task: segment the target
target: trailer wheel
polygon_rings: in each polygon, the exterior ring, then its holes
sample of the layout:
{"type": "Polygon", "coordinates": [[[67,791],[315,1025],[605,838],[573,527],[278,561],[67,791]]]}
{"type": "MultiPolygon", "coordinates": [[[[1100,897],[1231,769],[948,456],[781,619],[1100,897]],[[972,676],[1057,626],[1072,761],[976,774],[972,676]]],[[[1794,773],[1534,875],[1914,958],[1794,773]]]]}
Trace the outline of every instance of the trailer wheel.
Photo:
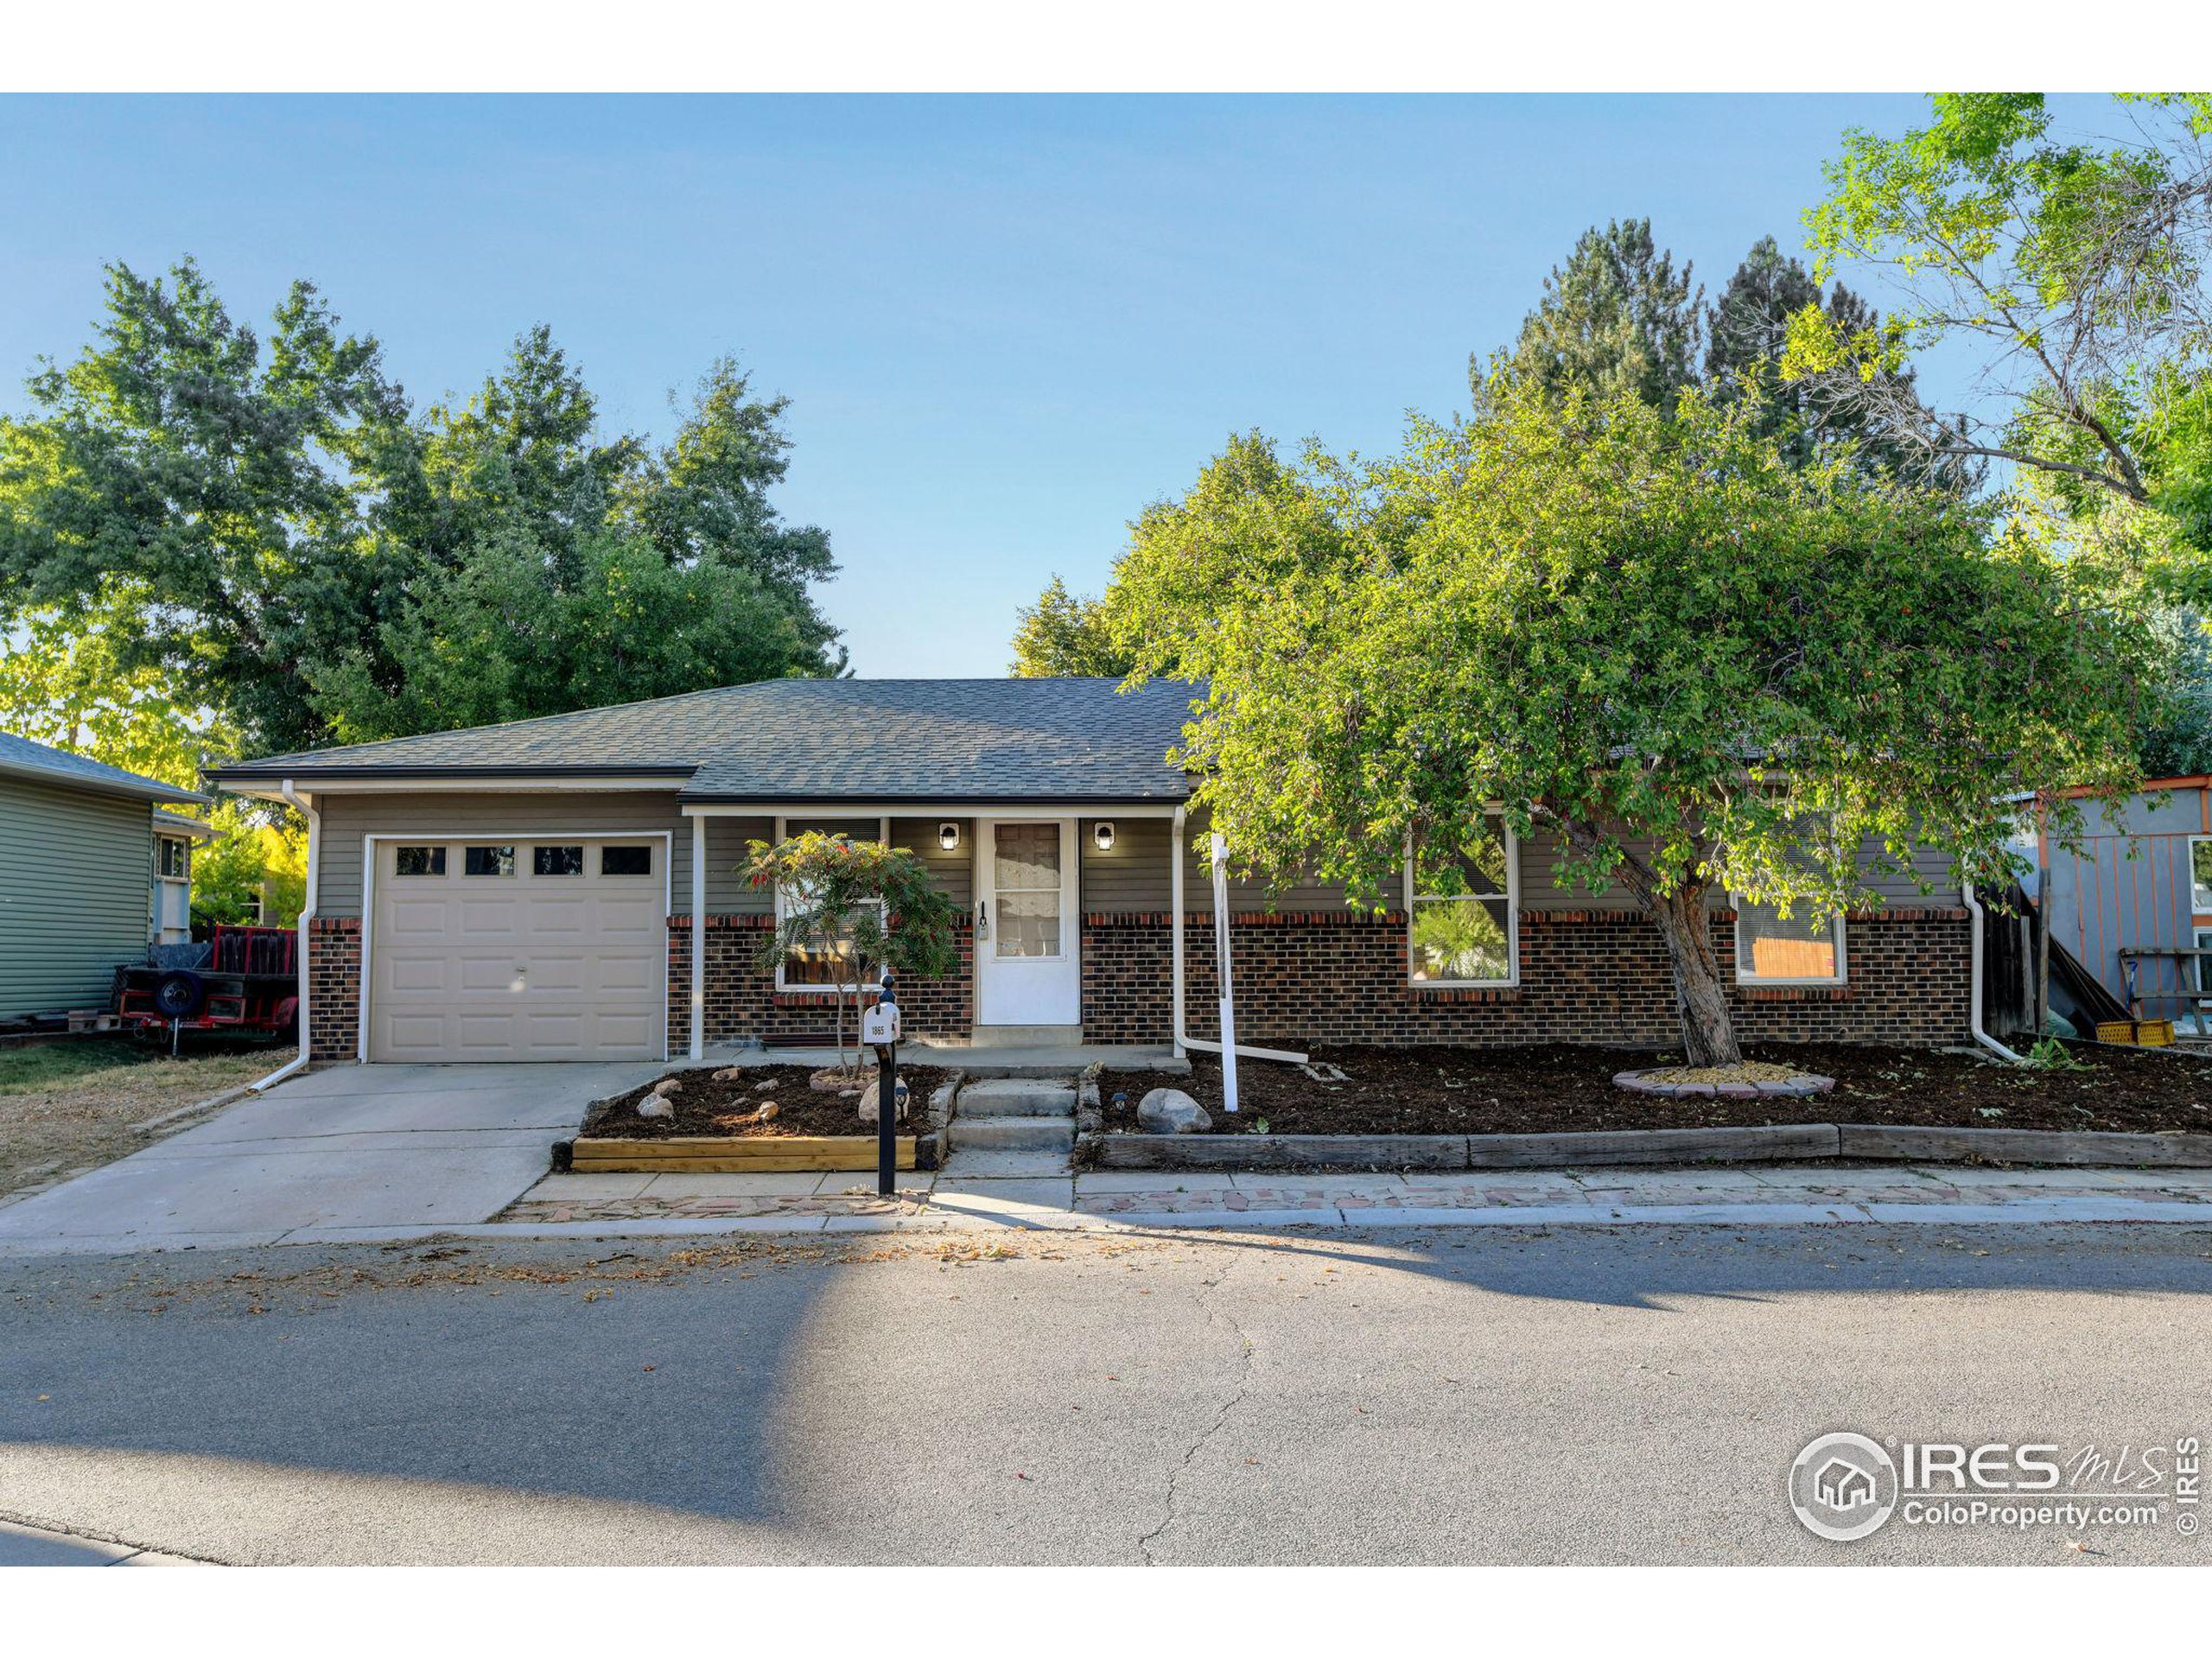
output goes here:
{"type": "Polygon", "coordinates": [[[200,1011],[206,1001],[206,986],[199,975],[187,970],[175,970],[163,975],[156,981],[152,994],[153,1005],[163,1018],[178,1020],[191,1019],[200,1011]]]}

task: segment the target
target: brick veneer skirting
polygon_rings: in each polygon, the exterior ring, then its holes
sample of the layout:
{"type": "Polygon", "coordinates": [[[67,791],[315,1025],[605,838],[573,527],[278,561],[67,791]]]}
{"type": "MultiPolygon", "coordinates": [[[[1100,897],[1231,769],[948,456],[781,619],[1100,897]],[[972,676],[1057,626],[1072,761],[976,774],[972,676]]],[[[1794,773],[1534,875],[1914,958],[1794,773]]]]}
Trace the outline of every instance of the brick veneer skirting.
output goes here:
{"type": "MultiPolygon", "coordinates": [[[[1526,911],[1520,915],[1520,985],[1507,989],[1421,990],[1407,983],[1407,929],[1402,913],[1376,918],[1327,913],[1236,916],[1231,931],[1240,1040],[1268,1045],[1586,1042],[1657,1049],[1680,1041],[1671,978],[1659,934],[1642,916],[1610,912],[1526,911]]],[[[1963,908],[1914,908],[1855,914],[1847,919],[1847,984],[1843,987],[1735,987],[1733,913],[1714,912],[1712,930],[1738,1034],[1747,1039],[1938,1044],[1967,1036],[1971,922],[1963,908]]],[[[1096,1043],[1162,1042],[1172,1037],[1171,916],[1148,913],[1088,915],[1082,939],[1085,1039],[1096,1043]]],[[[1211,916],[1198,913],[1185,919],[1186,1023],[1193,1038],[1217,1038],[1211,916]]]]}
{"type": "Polygon", "coordinates": [[[357,917],[310,919],[308,932],[310,1054],[313,1060],[353,1059],[358,1054],[361,955],[361,922],[357,917]]]}
{"type": "MultiPolygon", "coordinates": [[[[709,915],[705,929],[704,1037],[709,1044],[750,1037],[768,1039],[829,1038],[837,1023],[834,994],[825,991],[777,991],[772,970],[758,965],[759,952],[773,925],[767,915],[709,915]]],[[[972,1026],[972,931],[963,924],[956,931],[960,963],[954,976],[938,980],[902,977],[898,993],[904,1027],[912,1035],[966,1036],[972,1026]]],[[[689,1042],[690,919],[678,915],[669,919],[668,965],[670,1041],[672,1052],[683,1050],[689,1042]]],[[[853,1037],[849,1007],[848,1040],[853,1037]]]]}

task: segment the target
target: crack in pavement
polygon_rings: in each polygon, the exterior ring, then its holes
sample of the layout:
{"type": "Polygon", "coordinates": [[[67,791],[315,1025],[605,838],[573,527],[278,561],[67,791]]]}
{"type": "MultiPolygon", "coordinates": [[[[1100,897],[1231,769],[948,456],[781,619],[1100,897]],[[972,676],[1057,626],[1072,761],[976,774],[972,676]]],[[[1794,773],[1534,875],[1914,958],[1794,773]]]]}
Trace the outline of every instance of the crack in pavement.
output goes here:
{"type": "MultiPolygon", "coordinates": [[[[1179,1518],[1178,1497],[1180,1479],[1202,1448],[1223,1427],[1249,1391],[1253,1370],[1254,1344],[1241,1325],[1225,1312],[1217,1312],[1194,1291],[1193,1300],[1205,1310],[1209,1325],[1217,1323],[1226,1324],[1241,1344],[1241,1365],[1235,1389],[1223,1402],[1211,1422],[1193,1440],[1177,1465],[1170,1471],[1164,1501],[1164,1511],[1158,1523],[1137,1541],[1145,1565],[1158,1565],[1152,1550],[1154,1543],[1179,1518]]],[[[1226,1267],[1215,1280],[1203,1282],[1202,1288],[1221,1288],[1230,1269],[1226,1267]]]]}

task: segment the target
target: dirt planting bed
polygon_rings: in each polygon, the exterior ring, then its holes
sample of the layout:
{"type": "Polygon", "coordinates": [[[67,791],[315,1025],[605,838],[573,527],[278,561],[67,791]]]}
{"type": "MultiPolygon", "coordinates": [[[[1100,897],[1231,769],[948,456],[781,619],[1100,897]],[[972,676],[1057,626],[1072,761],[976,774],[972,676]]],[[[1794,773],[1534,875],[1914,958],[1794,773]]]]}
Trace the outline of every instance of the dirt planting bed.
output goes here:
{"type": "MultiPolygon", "coordinates": [[[[850,1096],[817,1090],[810,1085],[816,1069],[795,1065],[736,1069],[728,1079],[703,1069],[671,1071],[683,1085],[670,1097],[676,1110],[671,1117],[639,1117],[636,1103],[653,1090],[650,1084],[594,1107],[581,1134],[585,1138],[663,1140],[681,1137],[731,1137],[749,1138],[849,1136],[874,1133],[858,1116],[859,1093],[875,1078],[872,1068],[849,1084],[850,1096]],[[779,1107],[775,1117],[766,1123],[742,1122],[771,1100],[779,1107]]],[[[899,1074],[910,1089],[909,1116],[902,1132],[913,1134],[931,1092],[946,1074],[938,1068],[902,1066],[899,1074]]]]}
{"type": "Polygon", "coordinates": [[[1219,1059],[1193,1053],[1192,1075],[1108,1072],[1101,1084],[1107,1132],[1136,1133],[1136,1103],[1153,1087],[1182,1088],[1209,1111],[1214,1134],[1252,1134],[1262,1119],[1274,1135],[1481,1135],[1837,1122],[1992,1129],[2126,1132],[2212,1132],[2212,1059],[2179,1052],[2078,1045],[2070,1051],[2087,1071],[2028,1070],[1949,1051],[1835,1045],[1760,1045],[1746,1048],[1747,1058],[1837,1079],[1834,1091],[1806,1098],[1666,1100],[1631,1094],[1611,1083],[1615,1072],[1680,1058],[1563,1045],[1468,1049],[1437,1047],[1315,1049],[1309,1057],[1319,1077],[1296,1065],[1246,1059],[1239,1063],[1241,1115],[1224,1114],[1219,1059]]]}

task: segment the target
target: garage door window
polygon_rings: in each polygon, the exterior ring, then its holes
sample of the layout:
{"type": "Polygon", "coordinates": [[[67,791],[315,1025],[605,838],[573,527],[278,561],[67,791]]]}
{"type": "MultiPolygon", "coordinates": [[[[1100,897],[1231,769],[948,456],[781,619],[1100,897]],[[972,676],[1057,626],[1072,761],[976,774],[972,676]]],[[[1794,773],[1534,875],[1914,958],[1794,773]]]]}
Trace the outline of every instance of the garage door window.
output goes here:
{"type": "Polygon", "coordinates": [[[514,847],[508,846],[469,846],[465,849],[464,874],[470,877],[488,876],[499,877],[512,876],[514,872],[514,847]]]}
{"type": "Polygon", "coordinates": [[[446,849],[442,846],[400,846],[395,849],[395,874],[401,877],[442,877],[446,873],[446,849]]]}
{"type": "Polygon", "coordinates": [[[581,845],[538,845],[533,849],[532,870],[533,876],[581,876],[584,872],[584,848],[581,845]]]}
{"type": "Polygon", "coordinates": [[[606,876],[649,876],[652,873],[651,847],[645,846],[607,846],[601,849],[601,874],[606,876]]]}

